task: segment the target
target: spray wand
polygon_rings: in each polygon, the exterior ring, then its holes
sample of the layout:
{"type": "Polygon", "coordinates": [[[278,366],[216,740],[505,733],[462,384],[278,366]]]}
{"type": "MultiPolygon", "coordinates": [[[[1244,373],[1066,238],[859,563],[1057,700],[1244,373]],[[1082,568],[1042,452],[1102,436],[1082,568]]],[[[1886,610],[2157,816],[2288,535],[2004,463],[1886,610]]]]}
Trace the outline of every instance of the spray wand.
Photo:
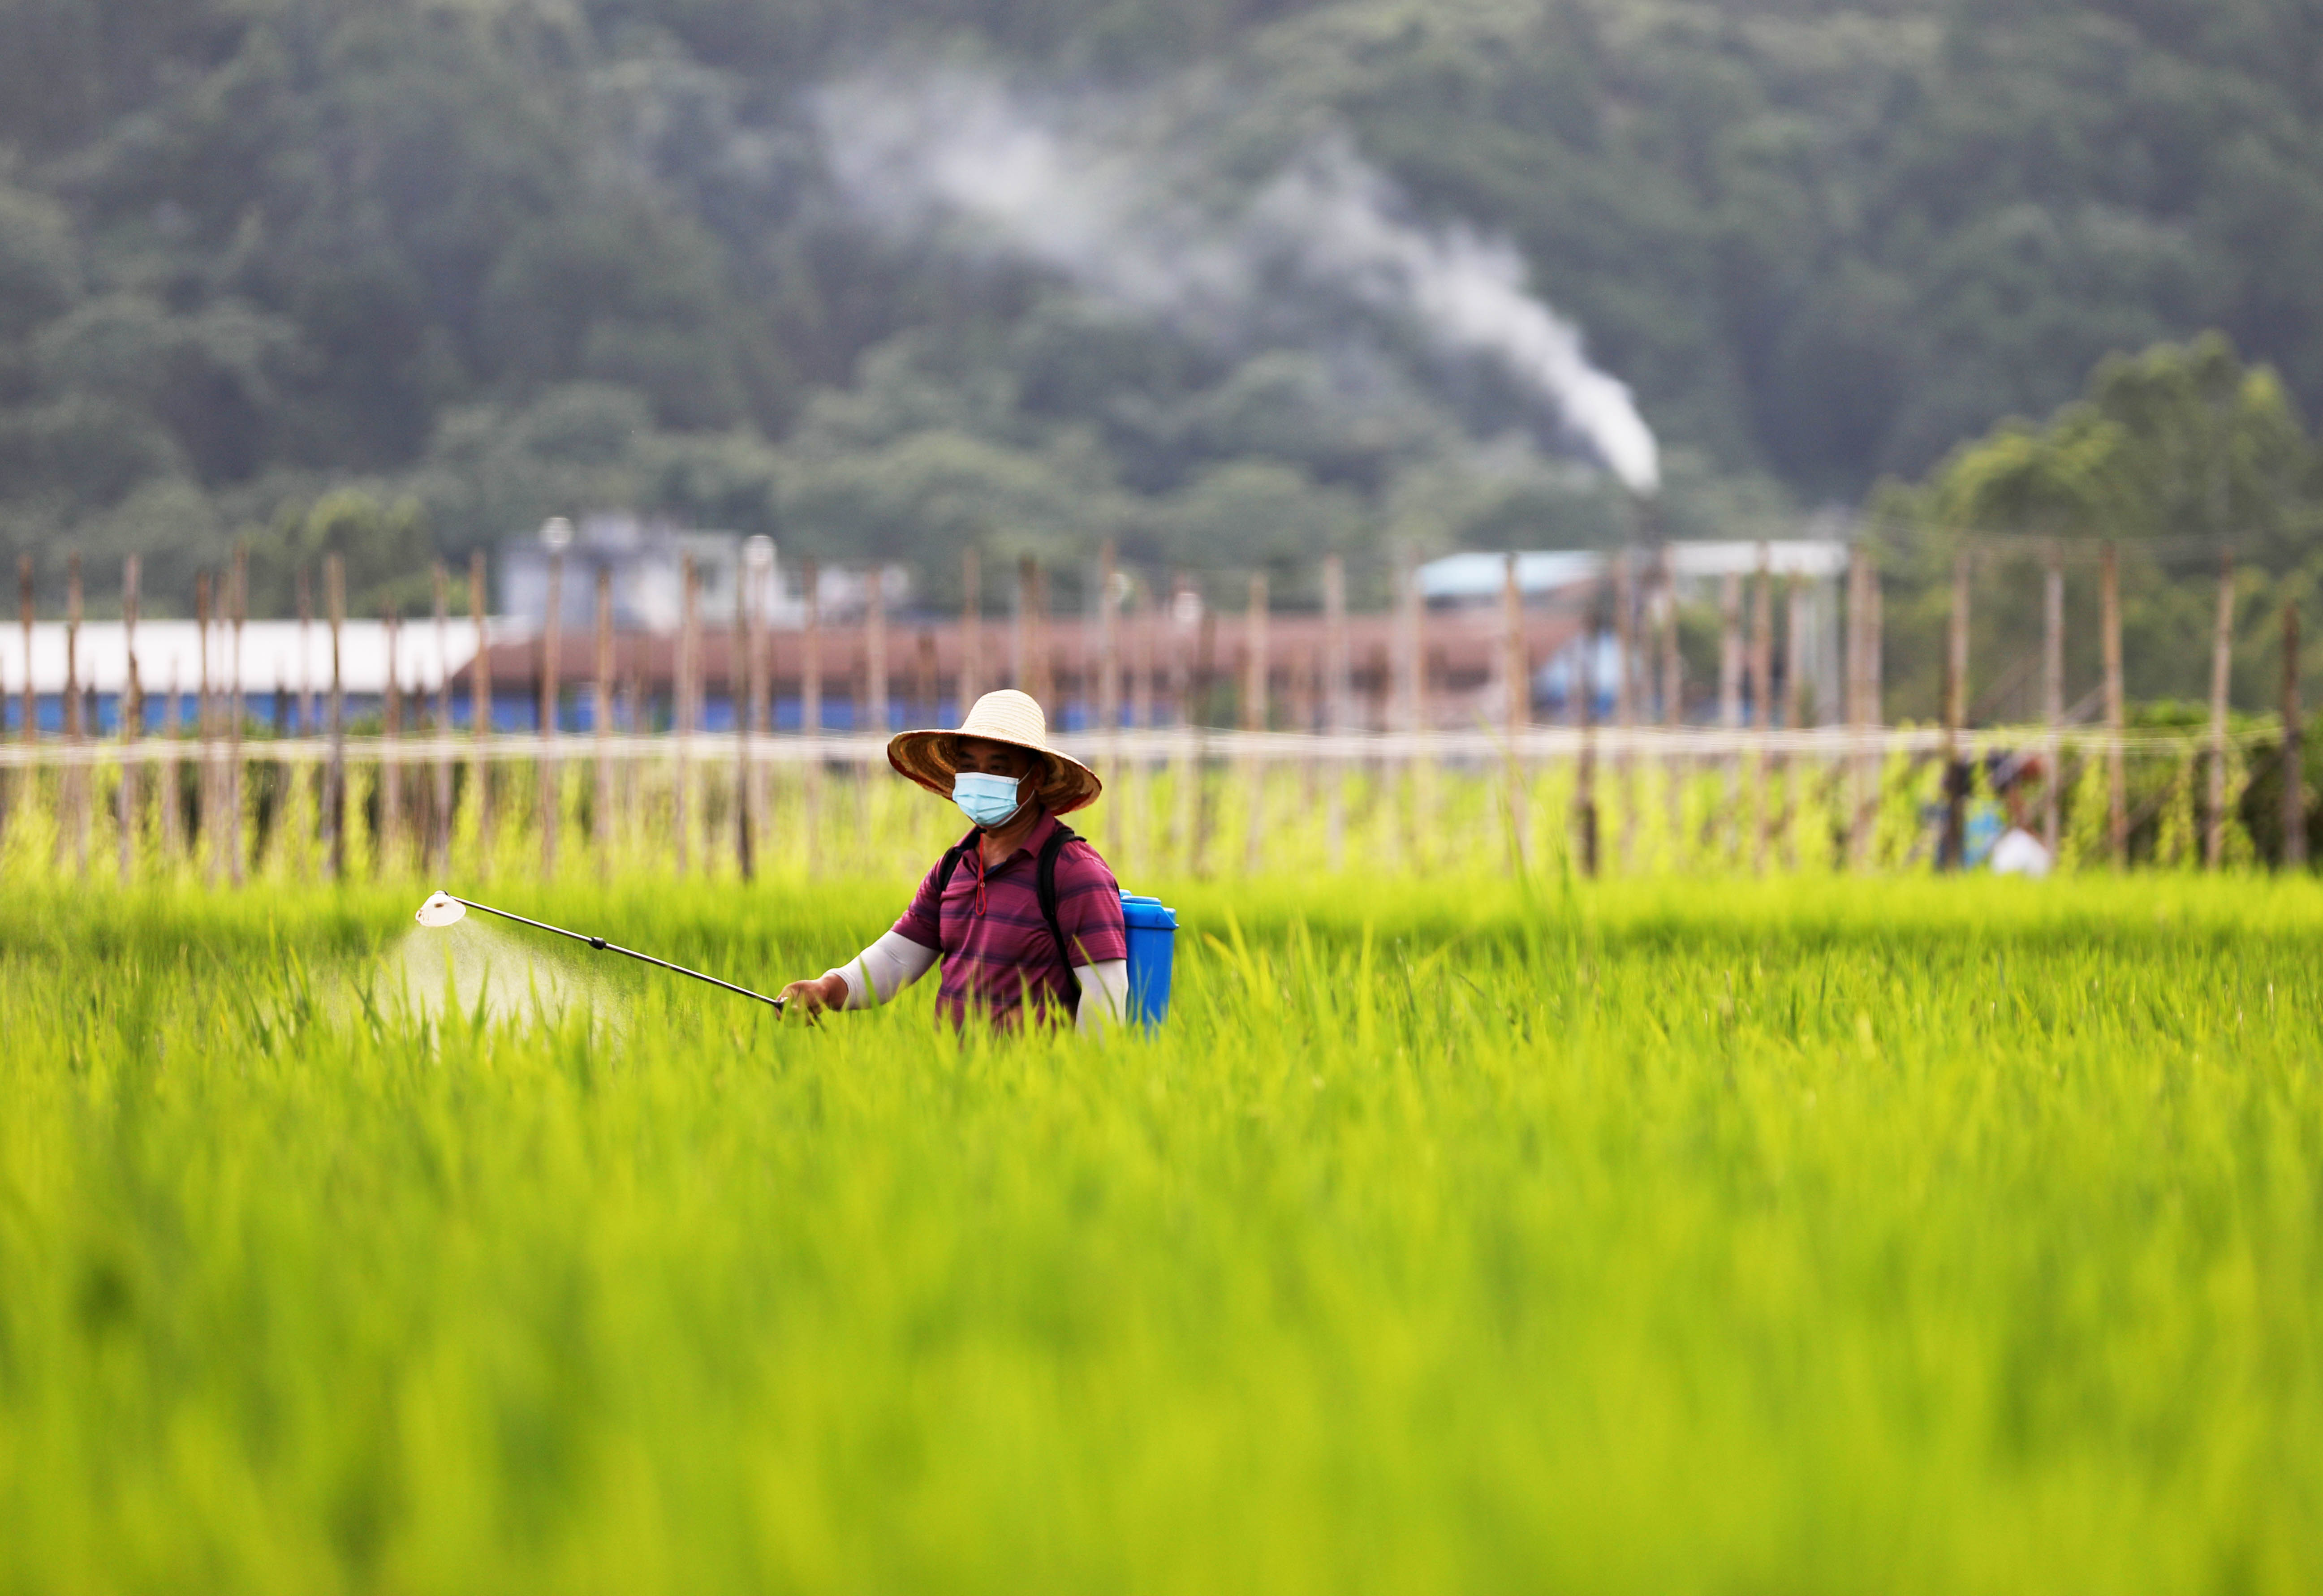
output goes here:
{"type": "Polygon", "coordinates": [[[767,995],[672,962],[610,942],[604,938],[574,931],[437,890],[421,906],[414,917],[422,927],[441,928],[458,922],[470,908],[584,943],[593,949],[614,952],[724,989],[766,1004],[781,1012],[785,1000],[767,995]]]}

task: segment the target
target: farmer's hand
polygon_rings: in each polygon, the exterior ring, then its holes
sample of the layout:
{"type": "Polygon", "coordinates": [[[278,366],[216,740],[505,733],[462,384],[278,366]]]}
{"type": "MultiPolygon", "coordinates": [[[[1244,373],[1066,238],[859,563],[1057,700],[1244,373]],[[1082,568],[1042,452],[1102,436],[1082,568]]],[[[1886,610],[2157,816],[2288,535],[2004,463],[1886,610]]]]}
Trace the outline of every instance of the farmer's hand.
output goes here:
{"type": "Polygon", "coordinates": [[[800,1014],[810,1021],[825,1010],[841,1008],[848,998],[848,986],[843,977],[834,972],[822,977],[792,982],[781,991],[785,1014],[800,1014]]]}

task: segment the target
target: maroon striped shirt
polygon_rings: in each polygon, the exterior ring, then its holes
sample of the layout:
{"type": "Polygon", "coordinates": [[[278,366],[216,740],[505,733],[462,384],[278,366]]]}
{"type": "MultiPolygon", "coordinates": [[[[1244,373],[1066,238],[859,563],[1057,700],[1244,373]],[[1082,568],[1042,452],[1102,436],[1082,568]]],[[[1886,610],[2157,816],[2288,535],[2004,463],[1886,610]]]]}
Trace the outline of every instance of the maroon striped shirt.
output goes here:
{"type": "MultiPolygon", "coordinates": [[[[938,903],[934,885],[940,865],[931,869],[894,931],[941,955],[938,1010],[960,1025],[972,1007],[1000,1027],[1017,1024],[1028,1002],[1036,1021],[1070,1016],[1072,987],[1064,960],[1040,910],[1036,880],[1039,852],[1060,822],[1046,815],[1006,859],[987,870],[979,847],[969,847],[938,903]]],[[[1077,839],[1065,845],[1055,865],[1057,918],[1075,967],[1126,959],[1125,931],[1117,881],[1088,841],[1077,839]]]]}

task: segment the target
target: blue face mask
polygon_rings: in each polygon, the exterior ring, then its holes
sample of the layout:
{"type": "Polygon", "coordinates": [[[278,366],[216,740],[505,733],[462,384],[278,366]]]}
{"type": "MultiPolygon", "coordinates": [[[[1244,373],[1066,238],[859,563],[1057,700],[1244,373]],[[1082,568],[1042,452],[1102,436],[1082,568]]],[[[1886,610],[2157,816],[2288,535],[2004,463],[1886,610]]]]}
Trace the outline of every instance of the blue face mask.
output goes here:
{"type": "Polygon", "coordinates": [[[1022,808],[1018,779],[996,775],[966,772],[955,775],[953,798],[960,809],[976,826],[989,829],[1005,823],[1022,808]]]}

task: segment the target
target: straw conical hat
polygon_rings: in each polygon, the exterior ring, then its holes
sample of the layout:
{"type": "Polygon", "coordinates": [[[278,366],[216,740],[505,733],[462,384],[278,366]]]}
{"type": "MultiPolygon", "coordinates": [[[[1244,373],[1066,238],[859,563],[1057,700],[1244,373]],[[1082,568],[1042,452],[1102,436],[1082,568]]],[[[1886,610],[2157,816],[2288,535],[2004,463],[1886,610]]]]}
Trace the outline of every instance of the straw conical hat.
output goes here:
{"type": "Polygon", "coordinates": [[[956,739],[972,738],[1018,747],[1042,757],[1047,773],[1038,791],[1039,801],[1051,814],[1062,814],[1091,803],[1101,792],[1101,782],[1091,768],[1049,745],[1045,716],[1037,702],[1024,692],[1005,688],[980,696],[958,729],[906,730],[894,736],[886,748],[891,766],[902,775],[938,795],[950,797],[956,767],[956,739]]]}

